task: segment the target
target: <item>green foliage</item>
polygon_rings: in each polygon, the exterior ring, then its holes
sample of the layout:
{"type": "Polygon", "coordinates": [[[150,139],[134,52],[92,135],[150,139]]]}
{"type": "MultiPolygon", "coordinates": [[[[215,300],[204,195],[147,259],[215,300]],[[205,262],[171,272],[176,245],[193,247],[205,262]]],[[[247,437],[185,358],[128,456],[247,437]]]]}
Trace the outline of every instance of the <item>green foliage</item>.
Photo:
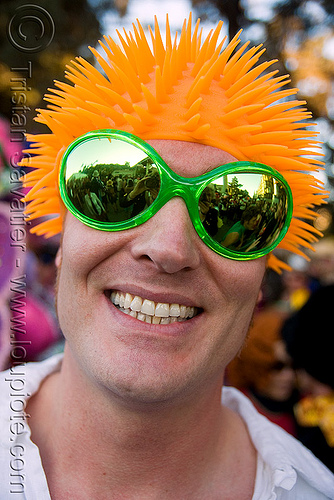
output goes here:
{"type": "Polygon", "coordinates": [[[19,9],[30,4],[21,0],[1,1],[0,13],[0,105],[1,113],[11,121],[15,107],[19,98],[18,90],[20,76],[26,80],[21,86],[22,90],[21,103],[30,108],[25,110],[26,123],[25,128],[30,132],[36,131],[38,125],[31,120],[35,115],[35,108],[41,105],[43,96],[48,88],[52,85],[54,79],[64,80],[64,68],[75,56],[80,55],[90,59],[90,53],[87,48],[88,45],[95,45],[98,39],[102,36],[100,24],[94,12],[86,0],[73,0],[69,1],[55,0],[51,2],[47,0],[37,0],[36,5],[47,11],[51,19],[51,24],[42,25],[44,19],[38,20],[39,11],[26,9],[24,12],[19,9]],[[11,41],[11,35],[8,30],[10,24],[21,11],[25,18],[23,24],[12,24],[13,38],[19,35],[22,42],[36,39],[36,45],[44,27],[46,37],[52,38],[51,44],[36,51],[29,51],[16,46],[11,41]],[[17,68],[30,68],[25,70],[18,71],[17,68]],[[20,29],[21,35],[17,34],[20,29]]]}

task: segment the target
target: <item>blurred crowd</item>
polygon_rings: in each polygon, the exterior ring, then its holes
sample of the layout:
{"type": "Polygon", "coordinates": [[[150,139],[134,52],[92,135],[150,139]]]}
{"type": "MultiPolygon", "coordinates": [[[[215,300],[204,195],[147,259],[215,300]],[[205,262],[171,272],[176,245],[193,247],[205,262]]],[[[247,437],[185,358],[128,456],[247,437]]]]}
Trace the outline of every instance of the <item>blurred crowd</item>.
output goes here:
{"type": "Polygon", "coordinates": [[[268,271],[263,289],[263,298],[256,311],[244,346],[239,354],[228,366],[226,383],[243,391],[253,402],[257,409],[275,423],[296,437],[330,468],[334,472],[334,375],[332,353],[333,324],[331,308],[334,304],[334,236],[327,236],[314,245],[316,251],[309,255],[309,262],[302,258],[294,256],[287,258],[292,270],[281,275],[268,271]]]}
{"type": "Polygon", "coordinates": [[[9,123],[4,119],[0,118],[0,369],[4,369],[16,362],[25,362],[37,360],[45,357],[50,353],[62,349],[63,343],[63,338],[57,323],[55,310],[54,291],[56,276],[55,256],[59,245],[59,238],[51,238],[47,240],[33,235],[28,230],[34,225],[25,220],[23,197],[25,191],[20,182],[22,171],[17,163],[22,156],[22,151],[25,145],[20,142],[11,141],[9,123]]]}
{"type": "MultiPolygon", "coordinates": [[[[244,347],[228,367],[225,383],[236,387],[248,395],[256,407],[271,420],[299,439],[334,472],[334,376],[331,343],[333,331],[331,309],[334,304],[334,236],[327,236],[315,244],[315,252],[310,253],[308,261],[300,257],[280,255],[293,269],[280,275],[268,270],[263,286],[263,295],[255,313],[244,347]]],[[[5,122],[0,121],[0,340],[0,368],[4,369],[16,362],[37,361],[63,349],[64,340],[56,321],[55,302],[56,269],[55,262],[59,241],[58,237],[46,239],[29,234],[27,223],[24,219],[22,207],[17,200],[21,199],[17,177],[9,180],[8,174],[18,167],[10,160],[16,157],[22,146],[10,142],[5,122]],[[24,243],[18,241],[18,227],[25,236],[24,243]]],[[[109,190],[105,203],[115,204],[116,183],[120,179],[115,179],[109,190]]],[[[134,190],[132,183],[121,184],[125,196],[134,190]]],[[[153,196],[156,185],[148,185],[153,196]]],[[[147,185],[147,169],[144,178],[147,185]]]]}

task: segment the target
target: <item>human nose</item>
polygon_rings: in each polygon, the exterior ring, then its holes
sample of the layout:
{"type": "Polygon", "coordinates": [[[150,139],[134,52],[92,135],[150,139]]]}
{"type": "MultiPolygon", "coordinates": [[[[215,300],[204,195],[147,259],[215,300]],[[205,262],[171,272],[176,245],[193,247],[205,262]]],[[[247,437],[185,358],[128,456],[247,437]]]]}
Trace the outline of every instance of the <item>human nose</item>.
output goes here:
{"type": "Polygon", "coordinates": [[[199,238],[191,222],[185,202],[180,198],[173,198],[164,205],[152,218],[136,229],[137,233],[133,240],[131,250],[132,254],[135,259],[145,259],[150,262],[160,271],[171,274],[183,270],[196,269],[200,264],[199,238]]]}

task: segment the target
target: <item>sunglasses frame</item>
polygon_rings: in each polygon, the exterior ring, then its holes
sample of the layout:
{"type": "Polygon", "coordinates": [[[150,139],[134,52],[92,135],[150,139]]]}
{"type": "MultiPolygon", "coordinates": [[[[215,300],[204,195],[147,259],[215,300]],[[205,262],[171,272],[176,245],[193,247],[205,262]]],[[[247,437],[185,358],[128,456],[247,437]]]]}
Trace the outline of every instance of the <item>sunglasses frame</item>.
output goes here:
{"type": "Polygon", "coordinates": [[[155,150],[155,149],[143,140],[130,133],[118,130],[108,129],[102,129],[89,132],[77,138],[68,146],[62,158],[59,175],[59,189],[61,197],[66,207],[78,220],[92,228],[105,231],[118,231],[135,228],[153,217],[170,199],[177,196],[182,198],[186,204],[191,221],[198,235],[206,245],[219,255],[235,260],[251,260],[262,257],[272,251],[284,237],[289,227],[292,216],[293,202],[291,190],[287,182],[281,174],[269,166],[260,163],[248,161],[235,161],[218,167],[200,176],[188,178],[180,176],[172,170],[155,150]],[[160,177],[160,186],[158,194],[153,203],[139,214],[129,220],[118,222],[103,222],[92,219],[78,211],[71,201],[66,190],[66,181],[65,177],[67,160],[73,150],[85,142],[103,138],[113,139],[122,141],[138,148],[144,152],[154,161],[154,165],[158,169],[160,177]],[[207,233],[201,222],[198,208],[201,194],[205,188],[217,178],[232,173],[253,173],[271,175],[284,186],[287,197],[287,212],[286,219],[278,237],[270,246],[254,251],[245,252],[224,248],[207,233]]]}

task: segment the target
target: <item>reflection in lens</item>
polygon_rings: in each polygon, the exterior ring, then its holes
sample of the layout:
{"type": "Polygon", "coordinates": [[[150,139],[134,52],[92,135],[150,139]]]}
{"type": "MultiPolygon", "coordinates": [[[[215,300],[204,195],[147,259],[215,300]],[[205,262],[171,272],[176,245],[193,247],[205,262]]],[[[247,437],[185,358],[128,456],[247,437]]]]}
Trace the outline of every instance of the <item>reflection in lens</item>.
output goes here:
{"type": "Polygon", "coordinates": [[[204,228],[220,245],[233,251],[242,252],[249,252],[260,251],[273,245],[279,236],[286,220],[287,214],[287,194],[284,185],[277,179],[270,174],[252,173],[233,173],[217,178],[203,190],[199,202],[199,214],[204,228]]]}
{"type": "Polygon", "coordinates": [[[160,187],[160,174],[152,159],[142,150],[122,140],[103,138],[95,138],[81,143],[69,153],[66,164],[65,180],[66,190],[69,198],[77,210],[84,215],[96,221],[109,222],[120,222],[136,216],[145,210],[157,197],[160,187]]]}

